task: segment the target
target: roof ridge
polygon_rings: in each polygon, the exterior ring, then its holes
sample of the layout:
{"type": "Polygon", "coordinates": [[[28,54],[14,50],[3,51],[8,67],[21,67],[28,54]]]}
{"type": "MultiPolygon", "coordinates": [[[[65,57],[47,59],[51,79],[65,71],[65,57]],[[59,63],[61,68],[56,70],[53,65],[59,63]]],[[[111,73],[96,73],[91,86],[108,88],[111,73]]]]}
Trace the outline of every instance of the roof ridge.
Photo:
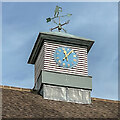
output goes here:
{"type": "Polygon", "coordinates": [[[92,100],[100,101],[109,102],[116,103],[120,103],[120,101],[118,100],[111,100],[107,99],[97,98],[92,97],[92,100]]]}
{"type": "Polygon", "coordinates": [[[9,89],[21,91],[27,91],[29,92],[33,89],[23,88],[10,86],[0,85],[0,88],[7,89],[9,89]]]}

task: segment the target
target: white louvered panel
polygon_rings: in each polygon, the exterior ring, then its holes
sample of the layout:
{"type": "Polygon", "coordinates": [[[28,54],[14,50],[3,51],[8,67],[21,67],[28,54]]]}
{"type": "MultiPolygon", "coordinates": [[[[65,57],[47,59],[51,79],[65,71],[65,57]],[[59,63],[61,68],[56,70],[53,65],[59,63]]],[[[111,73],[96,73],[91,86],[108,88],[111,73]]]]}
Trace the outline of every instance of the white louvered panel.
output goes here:
{"type": "Polygon", "coordinates": [[[50,53],[52,53],[50,52],[52,51],[47,49],[47,51],[46,55],[48,55],[50,53]]]}
{"type": "Polygon", "coordinates": [[[86,52],[86,50],[84,49],[78,49],[82,52],[86,52]]]}
{"type": "Polygon", "coordinates": [[[80,68],[80,70],[83,69],[84,69],[84,65],[83,64],[78,66],[77,64],[77,70],[79,70],[80,68]]]}
{"type": "Polygon", "coordinates": [[[56,64],[54,60],[51,60],[51,64],[56,64]]]}
{"type": "MultiPolygon", "coordinates": [[[[40,66],[39,64],[36,70],[36,73],[38,73],[40,69],[41,70],[43,67],[42,63],[40,66]]],[[[45,61],[42,60],[39,62],[43,63],[45,61]]]]}
{"type": "Polygon", "coordinates": [[[84,61],[83,57],[82,59],[78,58],[79,60],[78,59],[79,64],[83,62],[84,62],[84,61]]]}
{"type": "MultiPolygon", "coordinates": [[[[87,66],[86,68],[87,63],[86,59],[87,55],[86,52],[87,54],[87,48],[85,49],[80,51],[80,53],[79,58],[80,56],[79,60],[79,64],[83,64],[80,66],[84,69],[83,70],[82,74],[85,75],[86,70],[87,72],[87,66]]],[[[81,72],[81,68],[79,68],[78,67],[77,72],[81,72]]]]}
{"type": "Polygon", "coordinates": [[[45,64],[44,62],[44,67],[48,67],[49,63],[50,62],[46,62],[45,64]]]}
{"type": "Polygon", "coordinates": [[[82,60],[83,61],[77,61],[79,62],[79,66],[83,65],[82,66],[85,64],[88,64],[83,62],[86,62],[82,60]]]}
{"type": "MultiPolygon", "coordinates": [[[[51,48],[50,50],[46,47],[47,45],[46,43],[45,49],[45,53],[44,54],[45,58],[44,59],[48,61],[49,61],[51,52],[51,48]]],[[[50,47],[52,47],[51,45],[50,47]]]]}
{"type": "Polygon", "coordinates": [[[86,57],[87,59],[87,53],[86,55],[87,51],[87,48],[83,47],[79,47],[75,46],[76,47],[71,47],[71,45],[66,45],[54,43],[45,41],[44,46],[45,44],[45,57],[44,62],[45,60],[44,65],[44,69],[46,70],[59,72],[73,74],[86,75],[87,73],[87,61],[86,57]],[[56,63],[54,59],[54,54],[55,50],[59,47],[69,47],[73,49],[76,53],[78,56],[79,62],[78,60],[78,65],[75,67],[71,69],[65,69],[56,65],[56,63]]]}
{"type": "Polygon", "coordinates": [[[85,57],[87,56],[83,53],[78,55],[81,59],[84,58],[85,60],[84,56],[85,57]]]}
{"type": "Polygon", "coordinates": [[[55,62],[54,55],[53,56],[51,59],[51,62],[55,62]]]}
{"type": "Polygon", "coordinates": [[[44,60],[49,61],[50,60],[50,56],[46,56],[45,55],[44,60]]]}
{"type": "MultiPolygon", "coordinates": [[[[79,68],[84,66],[84,62],[86,61],[82,62],[81,62],[78,67],[79,68]]],[[[87,63],[86,62],[86,64],[87,64],[87,63]]]]}
{"type": "MultiPolygon", "coordinates": [[[[38,69],[41,69],[42,64],[36,63],[35,69],[36,73],[40,70],[38,69]]],[[[39,62],[43,63],[45,61],[42,60],[39,62]]],[[[40,60],[40,59],[39,58],[39,60],[40,60]]]]}
{"type": "Polygon", "coordinates": [[[77,61],[81,61],[79,62],[84,61],[85,57],[77,57],[80,59],[77,61]]]}
{"type": "Polygon", "coordinates": [[[50,57],[51,52],[49,52],[45,54],[45,58],[50,57]]]}
{"type": "Polygon", "coordinates": [[[84,64],[85,61],[82,60],[77,62],[79,62],[79,64],[84,64]]]}
{"type": "MultiPolygon", "coordinates": [[[[54,64],[54,60],[52,64],[52,61],[50,65],[52,66],[55,65],[57,63],[54,64]]],[[[52,67],[52,70],[54,70],[54,67],[52,67]]],[[[69,70],[66,70],[66,73],[68,71],[69,73],[69,70]]],[[[64,72],[64,70],[59,70],[62,71],[64,72]]],[[[75,72],[70,72],[73,73],[75,72]]],[[[58,47],[57,45],[56,47],[58,47]]],[[[58,69],[57,67],[56,69],[58,69]]],[[[52,48],[53,48],[53,47],[52,46],[52,48]]],[[[55,52],[55,49],[54,50],[55,52]]],[[[50,69],[51,69],[51,68],[50,67],[50,69]]],[[[60,69],[61,69],[61,68],[60,67],[60,69]]],[[[72,70],[73,70],[73,69],[72,68],[72,70]]]]}
{"type": "Polygon", "coordinates": [[[82,70],[84,70],[84,66],[83,65],[79,67],[77,67],[77,71],[82,70]]]}
{"type": "Polygon", "coordinates": [[[85,76],[88,76],[88,73],[84,73],[85,76]]]}
{"type": "Polygon", "coordinates": [[[49,55],[45,56],[45,58],[43,59],[50,60],[50,55],[48,56],[49,55]]]}
{"type": "MultiPolygon", "coordinates": [[[[41,69],[43,69],[43,65],[41,64],[41,67],[39,64],[38,69],[36,72],[36,79],[37,79],[40,73],[41,69]]],[[[41,60],[41,63],[45,62],[42,60],[41,60]]]]}
{"type": "Polygon", "coordinates": [[[87,64],[88,63],[83,63],[86,61],[78,61],[80,62],[78,68],[87,64]]]}
{"type": "MultiPolygon", "coordinates": [[[[54,52],[53,52],[55,45],[54,47],[52,43],[51,45],[52,45],[50,58],[50,63],[49,70],[53,70],[54,72],[55,68],[55,64],[56,65],[55,61],[51,60],[54,58],[54,52]]],[[[49,45],[50,45],[50,44],[49,43],[49,45]]]]}
{"type": "Polygon", "coordinates": [[[76,75],[83,75],[83,73],[81,72],[77,73],[79,72],[76,72],[76,75]]]}
{"type": "Polygon", "coordinates": [[[49,61],[45,61],[44,66],[47,66],[49,63],[49,61]]]}
{"type": "Polygon", "coordinates": [[[79,55],[80,59],[84,59],[84,55],[79,54],[78,57],[79,55]],[[80,58],[80,56],[81,56],[81,57],[80,58]]]}
{"type": "Polygon", "coordinates": [[[52,69],[47,69],[47,71],[52,71],[57,72],[68,73],[67,71],[63,72],[62,70],[58,69],[56,71],[52,69]]]}
{"type": "Polygon", "coordinates": [[[40,72],[44,67],[44,45],[43,45],[37,59],[35,63],[35,82],[36,82],[39,76],[40,72]]]}
{"type": "Polygon", "coordinates": [[[48,69],[54,71],[54,68],[50,68],[48,69]]]}
{"type": "Polygon", "coordinates": [[[45,57],[50,56],[51,53],[52,52],[47,50],[47,54],[46,52],[45,57]]]}
{"type": "Polygon", "coordinates": [[[44,61],[45,63],[44,64],[44,69],[46,66],[47,70],[50,65],[50,61],[46,61],[48,62],[44,61]]]}
{"type": "Polygon", "coordinates": [[[84,59],[79,59],[79,56],[78,59],[78,67],[79,65],[79,64],[83,64],[84,63],[84,59]]]}
{"type": "Polygon", "coordinates": [[[55,61],[53,60],[51,60],[51,64],[55,64],[56,65],[55,61]]]}
{"type": "MultiPolygon", "coordinates": [[[[36,63],[37,64],[35,68],[37,70],[39,66],[39,65],[42,65],[40,63],[39,60],[41,60],[44,61],[43,56],[44,55],[43,52],[41,52],[41,54],[38,56],[38,58],[37,58],[36,63]]],[[[42,51],[42,50],[41,50],[42,51]]]]}
{"type": "Polygon", "coordinates": [[[84,74],[88,74],[88,72],[84,72],[84,74]]]}
{"type": "Polygon", "coordinates": [[[79,51],[79,54],[82,56],[84,56],[85,51],[83,52],[79,51]]]}
{"type": "Polygon", "coordinates": [[[44,58],[45,61],[48,62],[50,61],[50,58],[44,58]]]}
{"type": "MultiPolygon", "coordinates": [[[[38,69],[35,74],[35,80],[37,80],[39,76],[41,69],[43,69],[43,65],[42,65],[38,67],[38,69]]],[[[42,61],[41,60],[41,62],[42,62],[42,61]]]]}
{"type": "Polygon", "coordinates": [[[76,69],[74,70],[69,70],[68,73],[76,73],[76,69]]]}
{"type": "Polygon", "coordinates": [[[45,58],[50,57],[51,52],[46,53],[45,56],[44,54],[45,58]]]}
{"type": "Polygon", "coordinates": [[[50,57],[45,57],[45,61],[47,58],[47,61],[46,61],[48,65],[48,68],[46,69],[52,70],[54,70],[52,69],[54,68],[50,69],[51,65],[50,61],[51,62],[52,55],[51,57],[52,51],[52,47],[53,47],[52,43],[47,43],[47,46],[44,47],[46,47],[46,51],[44,52],[50,57]]]}
{"type": "Polygon", "coordinates": [[[51,52],[51,48],[50,50],[46,48],[47,49],[47,53],[46,54],[50,53],[51,52]]]}
{"type": "Polygon", "coordinates": [[[77,70],[77,73],[82,73],[80,74],[85,75],[85,71],[88,69],[84,66],[87,64],[85,60],[85,59],[87,56],[86,57],[87,48],[85,49],[84,47],[84,50],[80,50],[79,53],[80,53],[79,56],[79,62],[80,66],[77,70]],[[81,66],[81,64],[82,64],[82,65],[81,66]]]}
{"type": "Polygon", "coordinates": [[[84,55],[85,51],[79,51],[80,53],[78,54],[84,55]]]}
{"type": "Polygon", "coordinates": [[[51,48],[46,48],[48,52],[51,52],[51,48]]]}
{"type": "Polygon", "coordinates": [[[87,64],[87,51],[85,52],[85,56],[84,69],[84,74],[85,76],[88,72],[86,64],[87,64]]]}
{"type": "Polygon", "coordinates": [[[78,56],[79,60],[84,60],[86,58],[84,57],[86,56],[82,55],[79,54],[78,56]]]}
{"type": "Polygon", "coordinates": [[[84,67],[80,67],[76,69],[78,70],[76,71],[83,71],[84,67]]]}
{"type": "Polygon", "coordinates": [[[69,72],[65,70],[64,71],[61,69],[62,70],[58,69],[57,68],[56,72],[67,73],[69,72]]]}
{"type": "Polygon", "coordinates": [[[48,64],[46,67],[44,64],[44,70],[47,70],[48,68],[48,64]]]}
{"type": "Polygon", "coordinates": [[[83,69],[80,70],[80,68],[77,72],[77,73],[82,72],[83,72],[83,69]]]}
{"type": "Polygon", "coordinates": [[[55,67],[57,71],[58,70],[61,70],[64,71],[62,70],[67,71],[67,69],[63,69],[65,68],[58,66],[57,63],[55,67]]]}
{"type": "MultiPolygon", "coordinates": [[[[83,60],[78,60],[78,64],[83,64],[85,61],[85,59],[81,59],[83,60]]],[[[78,57],[78,59],[79,59],[79,58],[78,57]]]]}
{"type": "Polygon", "coordinates": [[[50,68],[54,68],[55,70],[55,64],[52,64],[50,67],[50,68]]]}
{"type": "Polygon", "coordinates": [[[85,62],[85,66],[88,67],[88,64],[86,63],[85,62]]]}
{"type": "Polygon", "coordinates": [[[69,71],[69,73],[75,73],[75,71],[69,71]]]}
{"type": "Polygon", "coordinates": [[[83,69],[76,72],[77,73],[83,74],[83,73],[83,69]]]}
{"type": "Polygon", "coordinates": [[[84,76],[88,76],[88,74],[84,74],[84,76]]]}
{"type": "Polygon", "coordinates": [[[54,69],[56,64],[51,64],[50,69],[52,67],[53,68],[54,66],[54,69]]]}
{"type": "Polygon", "coordinates": [[[86,55],[85,56],[84,53],[77,55],[81,57],[80,58],[84,57],[88,57],[86,55]]]}
{"type": "Polygon", "coordinates": [[[45,55],[45,56],[50,54],[52,52],[50,51],[47,49],[46,48],[47,52],[45,55]]]}
{"type": "Polygon", "coordinates": [[[44,65],[48,65],[49,63],[49,59],[44,59],[45,63],[44,61],[44,65]]]}
{"type": "Polygon", "coordinates": [[[48,68],[48,64],[44,64],[44,69],[47,68],[48,68]]]}
{"type": "Polygon", "coordinates": [[[55,69],[55,67],[53,66],[51,66],[50,69],[55,69]]]}
{"type": "Polygon", "coordinates": [[[84,48],[86,47],[82,47],[78,50],[84,51],[85,49],[84,48]]]}

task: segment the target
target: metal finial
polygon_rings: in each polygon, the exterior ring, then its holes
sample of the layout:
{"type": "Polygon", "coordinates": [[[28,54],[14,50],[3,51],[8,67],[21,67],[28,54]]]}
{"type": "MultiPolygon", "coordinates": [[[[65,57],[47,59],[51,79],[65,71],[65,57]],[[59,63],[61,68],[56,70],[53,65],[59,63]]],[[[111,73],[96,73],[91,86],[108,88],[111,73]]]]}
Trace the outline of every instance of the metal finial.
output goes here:
{"type": "Polygon", "coordinates": [[[60,18],[63,17],[68,16],[68,17],[72,15],[73,14],[68,14],[60,16],[59,17],[59,12],[62,12],[62,8],[58,6],[56,6],[54,13],[54,17],[50,18],[50,17],[46,19],[47,21],[47,23],[53,21],[56,25],[57,23],[57,26],[53,28],[50,29],[51,31],[55,29],[58,29],[59,33],[62,29],[65,33],[67,31],[61,26],[65,26],[63,25],[68,24],[70,20],[68,20],[68,21],[63,23],[62,25],[60,22],[60,18]],[[59,23],[58,23],[53,19],[58,18],[59,18],[59,23]]]}

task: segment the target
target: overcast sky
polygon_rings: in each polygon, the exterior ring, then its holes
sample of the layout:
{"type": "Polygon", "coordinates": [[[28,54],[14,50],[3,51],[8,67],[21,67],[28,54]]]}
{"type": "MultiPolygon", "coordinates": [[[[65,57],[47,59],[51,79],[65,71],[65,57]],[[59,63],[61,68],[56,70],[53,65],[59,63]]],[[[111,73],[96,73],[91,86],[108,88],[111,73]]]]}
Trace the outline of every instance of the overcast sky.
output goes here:
{"type": "Polygon", "coordinates": [[[48,2],[44,3],[43,2],[33,3],[35,2],[13,3],[3,3],[2,6],[2,84],[12,86],[26,88],[33,88],[34,82],[34,66],[26,63],[32,50],[34,44],[37,38],[39,32],[49,32],[49,28],[56,26],[54,23],[46,23],[46,18],[54,16],[54,10],[57,4],[63,8],[63,12],[60,14],[72,13],[72,17],[62,19],[62,23],[67,20],[70,19],[70,23],[64,27],[67,31],[70,34],[90,39],[95,40],[95,43],[90,51],[88,55],[88,69],[89,75],[93,76],[92,82],[93,88],[92,93],[92,97],[118,100],[118,68],[117,70],[118,62],[118,9],[117,2],[93,2],[63,3],[48,2]]]}

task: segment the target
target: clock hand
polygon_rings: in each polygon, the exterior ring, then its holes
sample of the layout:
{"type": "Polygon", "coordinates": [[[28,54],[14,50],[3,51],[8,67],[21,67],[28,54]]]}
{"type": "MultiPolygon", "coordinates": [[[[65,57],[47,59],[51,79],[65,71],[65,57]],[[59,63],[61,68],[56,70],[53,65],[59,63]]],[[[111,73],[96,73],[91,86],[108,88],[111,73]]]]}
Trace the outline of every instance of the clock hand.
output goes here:
{"type": "Polygon", "coordinates": [[[65,58],[64,56],[63,60],[67,59],[68,62],[68,60],[67,55],[65,54],[67,54],[65,50],[64,49],[65,58]]]}
{"type": "Polygon", "coordinates": [[[72,49],[66,56],[66,51],[64,51],[65,55],[65,58],[64,56],[63,60],[67,59],[68,62],[68,57],[73,51],[72,49]]]}
{"type": "Polygon", "coordinates": [[[65,56],[67,57],[74,51],[72,50],[65,56]]]}
{"type": "Polygon", "coordinates": [[[64,56],[63,60],[67,59],[68,62],[68,57],[73,51],[72,49],[66,56],[66,50],[65,53],[65,58],[64,56]]]}
{"type": "Polygon", "coordinates": [[[65,57],[66,55],[67,54],[65,50],[64,51],[65,57]]]}

